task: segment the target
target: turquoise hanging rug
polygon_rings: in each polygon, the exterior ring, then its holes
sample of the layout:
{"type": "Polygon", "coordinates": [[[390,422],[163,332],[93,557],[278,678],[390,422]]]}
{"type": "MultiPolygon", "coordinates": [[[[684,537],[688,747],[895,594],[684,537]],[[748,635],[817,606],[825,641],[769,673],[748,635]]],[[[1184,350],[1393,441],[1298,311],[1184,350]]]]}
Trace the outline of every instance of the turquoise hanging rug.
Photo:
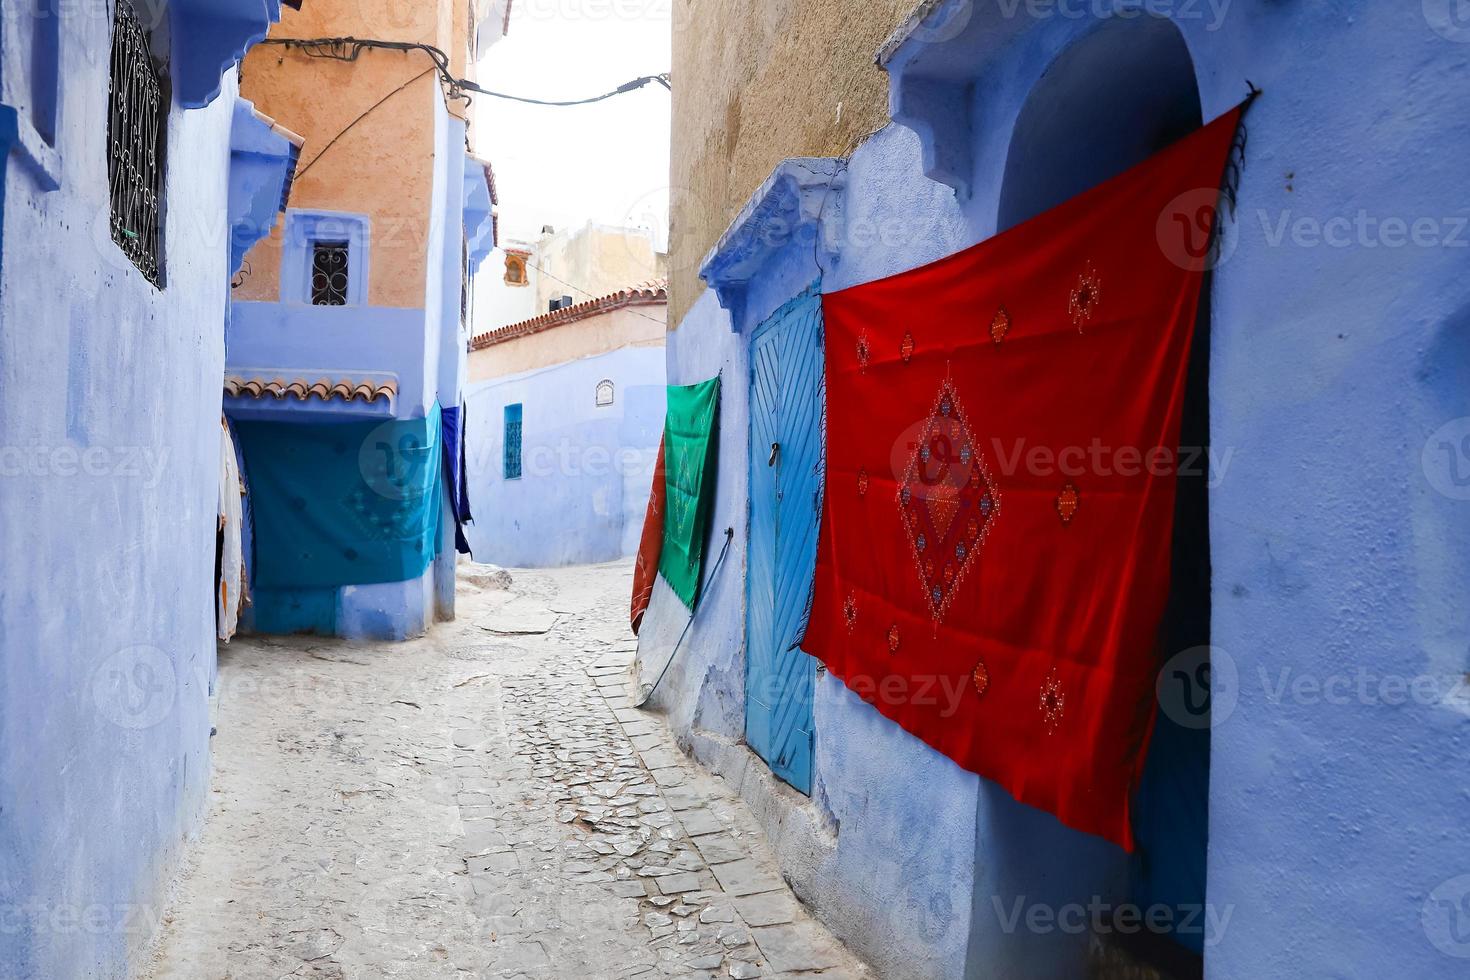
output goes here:
{"type": "Polygon", "coordinates": [[[254,518],[255,585],[262,589],[331,587],[412,580],[422,575],[441,545],[441,412],[437,402],[425,419],[329,424],[302,424],[286,422],[236,422],[236,429],[245,454],[254,518]]]}

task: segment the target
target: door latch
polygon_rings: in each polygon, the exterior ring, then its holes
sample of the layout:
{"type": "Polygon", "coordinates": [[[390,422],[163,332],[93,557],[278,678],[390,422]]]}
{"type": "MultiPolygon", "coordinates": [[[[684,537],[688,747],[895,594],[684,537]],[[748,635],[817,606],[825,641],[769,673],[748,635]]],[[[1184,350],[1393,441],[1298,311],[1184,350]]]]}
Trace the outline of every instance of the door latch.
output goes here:
{"type": "Polygon", "coordinates": [[[768,463],[768,467],[771,467],[775,465],[779,455],[780,447],[779,442],[772,442],[768,463]]]}

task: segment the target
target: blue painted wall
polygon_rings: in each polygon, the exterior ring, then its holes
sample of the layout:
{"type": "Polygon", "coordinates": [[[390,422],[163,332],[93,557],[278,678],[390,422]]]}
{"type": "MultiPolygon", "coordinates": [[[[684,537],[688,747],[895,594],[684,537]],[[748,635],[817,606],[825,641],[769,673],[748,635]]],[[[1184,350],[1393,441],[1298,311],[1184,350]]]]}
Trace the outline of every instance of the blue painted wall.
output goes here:
{"type": "MultiPolygon", "coordinates": [[[[733,381],[722,388],[719,478],[712,521],[716,541],[726,526],[737,532],[724,568],[703,586],[699,612],[653,702],[699,759],[727,778],[752,804],[795,891],[886,977],[952,977],[963,974],[971,892],[977,779],[873,711],[826,672],[819,673],[813,697],[815,736],[812,795],[808,800],[777,782],[760,759],[745,748],[745,570],[747,561],[749,404],[747,335],[735,332],[711,290],[699,299],[669,341],[669,383],[686,385],[722,372],[733,381]]],[[[748,332],[819,275],[810,246],[792,245],[773,257],[762,276],[752,282],[741,319],[748,332]]],[[[646,682],[665,664],[689,614],[660,578],[640,635],[639,657],[646,682]]]]}
{"type": "Polygon", "coordinates": [[[170,112],[167,135],[165,261],[167,289],[151,287],[111,241],[105,152],[110,22],[105,6],[84,12],[73,6],[63,27],[59,79],[61,114],[47,178],[13,160],[5,172],[4,251],[0,274],[0,917],[0,974],[22,978],[124,977],[130,960],[149,941],[168,882],[204,812],[210,771],[208,698],[215,665],[213,570],[224,324],[229,270],[228,178],[235,79],[227,73],[221,96],[205,109],[170,112]]]}
{"type": "MultiPolygon", "coordinates": [[[[1217,709],[1212,737],[1206,976],[1463,977],[1470,954],[1470,846],[1463,832],[1470,763],[1470,711],[1463,690],[1470,621],[1462,595],[1470,554],[1463,475],[1470,469],[1465,329],[1470,300],[1463,165],[1470,134],[1461,106],[1470,87],[1470,33],[1448,18],[1448,4],[1282,3],[1242,0],[1226,6],[1163,4],[1189,51],[1206,119],[1242,99],[1248,78],[1266,91],[1249,116],[1250,143],[1227,260],[1214,274],[1210,385],[1211,442],[1220,460],[1210,498],[1217,709]]],[[[816,693],[817,786],[811,805],[784,805],[737,745],[742,633],[738,582],[715,582],[659,698],[683,739],[755,802],[797,888],[888,977],[1075,977],[1084,973],[1087,931],[1009,921],[1017,902],[1049,912],[1129,901],[1126,857],[1103,842],[1069,831],[932,753],[824,676],[816,693]]],[[[987,238],[998,229],[1016,120],[1054,59],[1101,27],[1096,16],[1004,16],[1005,5],[971,5],[961,52],[931,49],[927,70],[960,82],[931,90],[923,134],[892,125],[860,146],[849,164],[839,261],[826,270],[829,291],[912,268],[987,238]],[[965,194],[926,177],[947,171],[965,194]]],[[[670,336],[670,383],[697,381],[720,365],[743,368],[743,341],[707,294],[670,336]]],[[[751,291],[747,324],[795,292],[812,271],[795,256],[774,255],[751,291]]],[[[659,588],[645,625],[642,657],[658,667],[685,619],[659,588]]],[[[722,411],[722,459],[745,461],[746,408],[732,385],[722,411]]],[[[742,527],[743,466],[722,466],[716,525],[742,527]]],[[[1097,91],[1129,76],[1123,65],[1102,61],[1087,81],[1097,91]]],[[[1088,145],[1055,148],[1062,165],[1090,166],[1088,145]]],[[[1086,92],[1060,88],[1052,111],[1065,115],[1086,92]]]]}
{"type": "MultiPolygon", "coordinates": [[[[367,295],[373,225],[366,215],[289,211],[282,260],[282,302],[233,302],[225,355],[228,372],[243,375],[393,379],[399,385],[391,417],[422,418],[437,400],[443,407],[461,404],[465,372],[467,333],[460,317],[465,168],[465,123],[449,115],[441,97],[433,102],[435,137],[432,188],[425,245],[428,255],[423,307],[406,308],[359,305],[367,295]],[[315,306],[307,302],[306,275],[310,229],[319,220],[335,223],[339,235],[347,228],[353,251],[352,293],[346,306],[315,306]]],[[[424,633],[437,619],[453,619],[455,550],[452,521],[445,520],[440,553],[421,577],[406,582],[343,586],[328,605],[335,609],[336,634],[350,638],[401,640],[424,633]]],[[[316,424],[388,415],[382,404],[231,398],[225,404],[232,418],[290,420],[316,424]]],[[[243,623],[248,630],[266,628],[248,608],[243,623]]],[[[300,626],[299,616],[272,621],[288,631],[300,626]]],[[[286,591],[279,599],[288,606],[310,598],[286,591]]]]}
{"type": "Polygon", "coordinates": [[[633,554],[637,550],[663,424],[665,397],[665,356],[662,348],[633,347],[470,386],[467,397],[470,492],[475,521],[467,533],[476,560],[514,567],[544,567],[608,561],[633,554]],[[506,481],[503,469],[504,406],[523,404],[522,477],[506,481]],[[596,385],[607,378],[616,385],[614,404],[600,408],[595,405],[596,385]]]}

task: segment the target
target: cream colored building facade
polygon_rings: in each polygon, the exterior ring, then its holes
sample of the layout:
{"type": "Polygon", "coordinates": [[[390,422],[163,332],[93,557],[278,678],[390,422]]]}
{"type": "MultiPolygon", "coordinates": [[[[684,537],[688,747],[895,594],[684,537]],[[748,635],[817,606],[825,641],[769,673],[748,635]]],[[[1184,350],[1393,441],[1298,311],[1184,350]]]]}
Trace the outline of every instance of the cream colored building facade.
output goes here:
{"type": "Polygon", "coordinates": [[[534,241],[507,239],[487,261],[476,285],[473,333],[478,336],[507,325],[529,320],[551,311],[553,300],[558,306],[582,304],[634,286],[667,279],[669,257],[657,249],[652,233],[645,229],[617,227],[590,222],[580,227],[558,230],[548,226],[534,241]]]}
{"type": "Polygon", "coordinates": [[[473,384],[630,348],[664,347],[666,338],[667,291],[664,282],[651,282],[631,289],[615,291],[603,297],[483,333],[473,338],[469,360],[469,382],[473,384]]]}

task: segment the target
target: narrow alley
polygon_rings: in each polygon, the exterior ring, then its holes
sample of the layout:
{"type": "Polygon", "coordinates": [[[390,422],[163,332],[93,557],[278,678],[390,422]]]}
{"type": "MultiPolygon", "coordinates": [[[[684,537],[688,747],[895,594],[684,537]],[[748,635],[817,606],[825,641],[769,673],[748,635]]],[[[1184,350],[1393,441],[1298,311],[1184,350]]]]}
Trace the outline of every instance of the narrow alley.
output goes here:
{"type": "Polygon", "coordinates": [[[742,802],[680,753],[658,718],[630,708],[625,679],[635,651],[625,623],[632,564],[624,563],[515,574],[509,589],[493,576],[460,577],[458,619],[411,643],[356,644],[317,638],[242,637],[222,649],[212,806],[169,911],[148,976],[158,980],[256,980],[260,978],[543,978],[867,976],[865,968],[800,907],[782,880],[742,802]]]}

